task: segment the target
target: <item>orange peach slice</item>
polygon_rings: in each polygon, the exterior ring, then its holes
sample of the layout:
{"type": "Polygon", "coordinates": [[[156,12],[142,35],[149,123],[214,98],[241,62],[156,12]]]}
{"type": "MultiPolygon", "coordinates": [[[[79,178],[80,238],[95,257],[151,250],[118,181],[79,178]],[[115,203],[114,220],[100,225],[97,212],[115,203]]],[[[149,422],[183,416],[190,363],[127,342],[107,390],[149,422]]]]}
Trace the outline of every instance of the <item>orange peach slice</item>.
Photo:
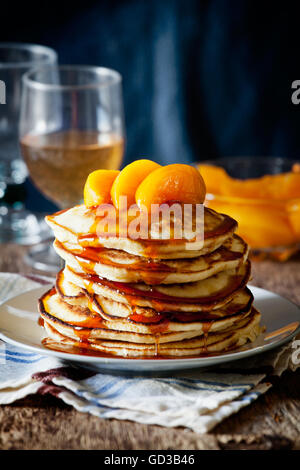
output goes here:
{"type": "Polygon", "coordinates": [[[297,200],[293,200],[288,202],[286,205],[287,212],[290,223],[294,233],[297,238],[298,242],[300,238],[300,202],[298,198],[297,200]]]}
{"type": "Polygon", "coordinates": [[[92,207],[111,202],[111,197],[110,193],[112,185],[114,181],[120,172],[117,170],[113,170],[99,169],[89,174],[84,187],[84,204],[88,207],[92,207]]]}
{"type": "Polygon", "coordinates": [[[205,164],[199,164],[198,168],[202,175],[206,184],[208,192],[213,194],[233,197],[259,199],[286,200],[300,197],[300,174],[298,164],[294,164],[292,172],[270,175],[266,175],[259,178],[251,178],[243,180],[230,177],[223,168],[217,166],[205,164]]]}
{"type": "Polygon", "coordinates": [[[300,197],[300,173],[280,173],[282,174],[266,175],[260,178],[241,180],[229,178],[223,184],[221,189],[223,194],[227,196],[231,196],[248,198],[269,199],[280,201],[300,197]]]}
{"type": "Polygon", "coordinates": [[[273,204],[273,202],[267,203],[262,202],[261,204],[249,203],[245,200],[239,199],[236,203],[233,199],[230,203],[216,200],[208,201],[207,206],[218,212],[227,214],[238,221],[238,228],[237,233],[249,244],[252,249],[260,249],[268,247],[292,244],[297,240],[288,219],[288,214],[284,212],[284,205],[273,204]]]}
{"type": "Polygon", "coordinates": [[[205,164],[199,164],[198,169],[203,178],[207,188],[207,192],[214,194],[221,194],[221,187],[224,181],[226,181],[229,177],[225,170],[221,167],[213,165],[205,164]]]}
{"type": "Polygon", "coordinates": [[[204,202],[206,190],[204,181],[198,170],[190,165],[180,164],[172,164],[160,168],[149,174],[141,183],[137,189],[135,196],[136,203],[141,209],[144,207],[151,212],[151,204],[159,204],[177,202],[195,204],[204,202]]]}
{"type": "Polygon", "coordinates": [[[133,204],[135,204],[135,196],[136,190],[142,181],[152,172],[162,167],[159,164],[150,160],[144,159],[139,160],[135,161],[128,165],[123,169],[115,180],[112,186],[111,191],[111,198],[114,205],[118,210],[120,206],[119,201],[120,196],[127,196],[127,206],[129,207],[133,204]]]}

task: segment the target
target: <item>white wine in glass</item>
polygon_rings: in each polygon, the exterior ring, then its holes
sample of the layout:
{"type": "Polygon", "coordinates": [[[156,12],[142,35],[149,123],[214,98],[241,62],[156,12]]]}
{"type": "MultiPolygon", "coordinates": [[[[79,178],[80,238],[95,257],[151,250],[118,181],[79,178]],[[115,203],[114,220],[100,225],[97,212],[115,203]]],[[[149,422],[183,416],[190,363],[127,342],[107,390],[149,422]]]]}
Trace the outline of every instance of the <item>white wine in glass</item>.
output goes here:
{"type": "Polygon", "coordinates": [[[25,135],[21,140],[22,153],[32,180],[38,189],[48,198],[62,208],[70,207],[77,204],[82,200],[84,184],[89,173],[99,168],[108,169],[118,169],[121,164],[124,148],[124,141],[122,137],[109,133],[101,133],[94,131],[80,131],[74,130],[56,132],[39,136],[25,135]]]}
{"type": "MultiPolygon", "coordinates": [[[[89,173],[97,169],[119,169],[124,153],[124,116],[120,73],[112,70],[99,67],[77,66],[62,66],[58,67],[41,67],[24,75],[21,108],[20,131],[20,142],[22,154],[33,182],[38,189],[62,210],[82,202],[84,184],[89,173]]],[[[36,268],[51,271],[58,269],[55,254],[41,246],[36,246],[29,254],[28,261],[36,268]]]]}

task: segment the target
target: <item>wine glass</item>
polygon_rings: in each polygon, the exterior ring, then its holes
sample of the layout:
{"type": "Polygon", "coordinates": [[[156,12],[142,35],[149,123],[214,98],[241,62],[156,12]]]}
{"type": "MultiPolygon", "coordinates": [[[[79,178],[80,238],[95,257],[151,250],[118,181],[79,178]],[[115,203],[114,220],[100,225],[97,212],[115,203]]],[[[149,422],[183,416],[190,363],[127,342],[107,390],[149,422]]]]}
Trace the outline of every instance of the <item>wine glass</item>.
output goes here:
{"type": "MultiPolygon", "coordinates": [[[[124,120],[121,77],[117,71],[102,67],[68,65],[56,67],[40,67],[24,75],[21,105],[20,130],[20,141],[23,157],[26,163],[30,177],[38,189],[61,209],[67,208],[81,203],[83,198],[83,189],[88,174],[97,169],[118,169],[122,161],[124,150],[124,120]]],[[[59,264],[54,252],[39,244],[28,253],[27,260],[32,266],[40,270],[56,271],[59,264]]]]}
{"type": "Polygon", "coordinates": [[[57,55],[55,51],[47,47],[32,44],[18,43],[0,43],[0,173],[0,242],[12,242],[26,244],[37,242],[50,235],[46,225],[38,219],[36,215],[25,209],[24,204],[25,195],[24,182],[27,176],[27,170],[20,153],[18,133],[21,87],[21,79],[24,73],[35,66],[42,65],[55,64],[57,60],[57,55]]]}

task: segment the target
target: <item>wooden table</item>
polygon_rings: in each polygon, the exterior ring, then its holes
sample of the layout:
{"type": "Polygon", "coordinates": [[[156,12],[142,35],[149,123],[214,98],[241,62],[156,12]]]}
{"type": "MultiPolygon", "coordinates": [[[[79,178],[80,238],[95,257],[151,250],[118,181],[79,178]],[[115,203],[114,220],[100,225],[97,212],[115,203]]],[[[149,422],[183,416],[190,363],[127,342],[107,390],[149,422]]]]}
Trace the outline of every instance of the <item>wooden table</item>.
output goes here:
{"type": "MultiPolygon", "coordinates": [[[[50,395],[40,396],[34,395],[10,405],[0,406],[0,449],[167,449],[278,449],[289,448],[300,449],[300,370],[294,373],[285,372],[269,391],[252,404],[224,421],[207,434],[199,435],[185,429],[173,429],[114,420],[105,420],[86,414],[80,413],[50,395]]],[[[253,263],[253,284],[272,290],[300,304],[300,256],[283,264],[270,261],[253,263]]],[[[0,271],[21,272],[33,272],[24,262],[25,247],[10,245],[0,245],[0,271]]]]}

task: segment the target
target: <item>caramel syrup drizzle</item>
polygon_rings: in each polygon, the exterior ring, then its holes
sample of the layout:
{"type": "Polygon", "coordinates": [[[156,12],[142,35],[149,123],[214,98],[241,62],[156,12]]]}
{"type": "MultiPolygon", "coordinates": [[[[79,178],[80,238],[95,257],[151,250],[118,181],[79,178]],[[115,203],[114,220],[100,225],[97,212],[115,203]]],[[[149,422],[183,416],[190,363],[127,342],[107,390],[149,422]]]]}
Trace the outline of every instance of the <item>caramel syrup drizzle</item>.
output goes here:
{"type": "MultiPolygon", "coordinates": [[[[94,267],[96,262],[101,260],[107,264],[109,259],[103,257],[104,250],[99,241],[96,233],[98,224],[101,218],[96,217],[94,222],[90,228],[90,233],[84,234],[79,234],[72,233],[77,236],[78,243],[83,249],[79,254],[74,254],[78,262],[82,264],[83,270],[89,272],[88,277],[90,279],[86,284],[86,288],[88,293],[93,296],[92,289],[93,282],[98,282],[102,285],[116,289],[124,295],[130,297],[130,302],[134,309],[134,297],[141,295],[152,297],[157,306],[162,312],[162,305],[158,300],[166,300],[175,302],[182,300],[180,297],[174,297],[159,293],[153,289],[147,292],[143,292],[136,289],[123,283],[105,280],[94,274],[94,267]],[[91,250],[97,245],[97,253],[91,250]]],[[[115,357],[115,355],[91,350],[90,337],[93,328],[103,328],[105,325],[99,314],[99,318],[93,317],[87,319],[78,326],[74,325],[73,330],[80,341],[74,346],[62,345],[46,338],[42,341],[44,345],[53,349],[60,348],[65,352],[93,355],[103,357],[115,357]]],[[[168,243],[179,244],[186,240],[171,239],[173,240],[147,239],[145,245],[144,256],[150,259],[146,269],[143,261],[142,266],[146,273],[144,281],[150,285],[159,284],[163,281],[163,278],[158,278],[158,274],[170,272],[170,268],[152,260],[157,258],[159,250],[156,248],[163,243],[168,243]]],[[[155,357],[160,359],[160,352],[159,348],[160,340],[160,335],[167,331],[169,326],[170,318],[166,315],[163,321],[152,322],[151,327],[148,318],[138,314],[133,310],[133,314],[128,317],[127,321],[133,321],[138,323],[147,318],[143,323],[147,323],[150,327],[153,334],[155,334],[155,357]]],[[[217,236],[232,230],[236,224],[234,220],[228,217],[212,233],[206,232],[204,237],[217,236]]],[[[213,321],[206,321],[203,325],[203,333],[206,345],[206,340],[213,321]]],[[[52,216],[48,216],[52,222],[66,229],[55,221],[54,217],[67,211],[63,209],[52,216]]],[[[141,262],[130,264],[130,269],[141,269],[141,262]]],[[[44,325],[44,321],[41,317],[39,324],[44,325]]],[[[198,299],[192,298],[190,302],[197,302],[198,299]]],[[[113,265],[121,266],[109,260],[113,265]]],[[[94,303],[91,299],[89,307],[94,303]]],[[[109,232],[104,235],[109,238],[109,232]]],[[[177,318],[173,313],[172,318],[177,318]]],[[[51,291],[45,295],[50,295],[51,291]]],[[[158,311],[158,318],[160,314],[158,311]]]]}
{"type": "MultiPolygon", "coordinates": [[[[150,322],[148,317],[134,313],[126,318],[127,321],[147,324],[152,335],[155,335],[155,340],[154,344],[155,348],[155,357],[160,355],[160,336],[168,331],[170,321],[176,319],[176,314],[159,315],[161,319],[160,323],[150,322]]],[[[106,323],[99,314],[96,316],[92,316],[81,322],[72,322],[73,329],[72,330],[74,334],[78,337],[78,342],[77,347],[89,348],[91,335],[94,328],[107,328],[106,323]]],[[[55,288],[51,288],[41,299],[40,311],[44,317],[49,318],[53,322],[64,324],[65,322],[49,314],[43,305],[47,305],[47,300],[56,293],[55,288]]],[[[203,331],[205,342],[209,331],[213,323],[213,319],[210,317],[210,320],[203,323],[203,331]]],[[[42,327],[44,324],[44,319],[40,317],[39,323],[42,327]]],[[[46,346],[48,345],[47,340],[42,343],[46,346]]]]}
{"type": "MultiPolygon", "coordinates": [[[[101,247],[102,245],[99,241],[99,234],[97,234],[97,228],[99,223],[105,216],[101,217],[96,215],[93,223],[89,229],[89,233],[82,233],[78,234],[58,223],[55,219],[56,216],[66,212],[66,209],[47,217],[52,223],[57,225],[66,230],[70,231],[73,235],[77,237],[78,244],[84,247],[101,247]]],[[[145,248],[144,249],[143,256],[147,258],[153,258],[151,259],[159,258],[159,251],[158,247],[163,244],[179,244],[186,243],[187,239],[175,239],[171,237],[170,239],[157,239],[140,237],[133,240],[142,240],[145,248]]],[[[214,229],[205,231],[204,235],[204,239],[217,237],[224,234],[233,232],[235,229],[237,224],[233,219],[228,216],[226,215],[214,229]]],[[[115,237],[126,238],[130,238],[130,233],[126,232],[120,233],[118,214],[116,224],[116,231],[113,233],[106,232],[101,234],[101,237],[106,238],[115,237]]],[[[205,211],[211,213],[216,213],[211,209],[205,207],[205,211]]],[[[91,208],[93,214],[96,208],[91,208]]],[[[196,240],[188,240],[190,243],[196,240]]],[[[134,219],[135,215],[131,217],[134,219]]]]}
{"type": "MultiPolygon", "coordinates": [[[[110,281],[94,274],[87,274],[75,273],[78,275],[84,280],[86,284],[89,282],[99,284],[105,287],[107,287],[125,296],[130,305],[136,305],[135,299],[142,297],[154,299],[157,307],[163,306],[163,302],[165,301],[173,303],[195,303],[204,304],[208,302],[212,304],[220,299],[229,295],[233,292],[244,287],[249,279],[250,273],[250,263],[246,262],[246,272],[242,275],[234,275],[232,281],[228,286],[221,290],[212,297],[211,296],[201,297],[185,298],[167,295],[156,290],[155,287],[151,287],[146,291],[144,291],[135,287],[131,284],[129,285],[125,283],[116,281],[110,281]]],[[[73,270],[69,267],[71,271],[73,270]]]]}

